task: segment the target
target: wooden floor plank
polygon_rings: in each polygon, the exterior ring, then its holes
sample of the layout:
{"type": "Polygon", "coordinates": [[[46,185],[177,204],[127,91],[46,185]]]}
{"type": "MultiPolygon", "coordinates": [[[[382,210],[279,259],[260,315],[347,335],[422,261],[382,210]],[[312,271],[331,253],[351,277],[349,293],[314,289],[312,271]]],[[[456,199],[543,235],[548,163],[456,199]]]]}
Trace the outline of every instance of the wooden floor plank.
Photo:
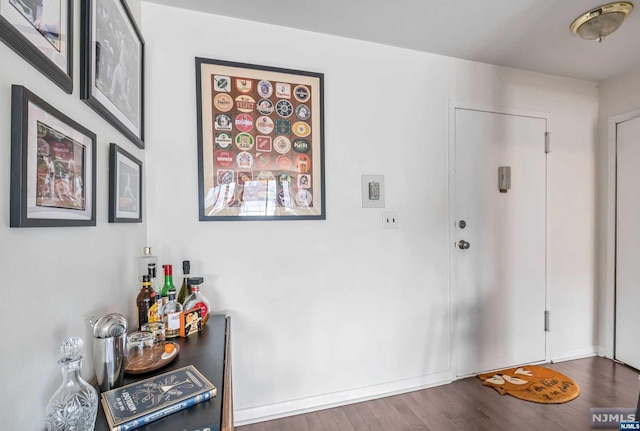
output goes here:
{"type": "Polygon", "coordinates": [[[336,423],[338,427],[341,431],[356,431],[346,414],[343,408],[335,408],[330,410],[336,423]]]}
{"type": "Polygon", "coordinates": [[[313,412],[305,415],[308,424],[311,431],[326,431],[323,425],[317,412],[313,412]]]}
{"type": "Polygon", "coordinates": [[[236,431],[401,431],[484,430],[488,431],[513,430],[523,431],[542,430],[564,431],[589,430],[590,409],[596,407],[614,408],[635,408],[640,390],[637,370],[601,357],[593,357],[570,361],[543,365],[571,377],[580,387],[581,392],[578,398],[567,403],[551,405],[534,403],[499,394],[493,389],[483,386],[477,377],[461,379],[450,384],[394,396],[241,427],[236,427],[236,431]]]}
{"type": "Polygon", "coordinates": [[[457,386],[458,392],[458,396],[467,400],[473,408],[477,409],[484,413],[490,421],[499,424],[504,428],[509,429],[516,429],[520,431],[526,431],[535,430],[536,428],[521,421],[521,419],[510,410],[504,409],[499,401],[501,396],[497,391],[487,392],[486,387],[477,384],[474,378],[460,380],[457,386]]]}
{"type": "Polygon", "coordinates": [[[291,420],[294,426],[295,431],[312,431],[310,428],[305,415],[298,415],[292,417],[291,420]]]}
{"type": "Polygon", "coordinates": [[[330,410],[322,410],[317,413],[321,422],[326,431],[340,431],[330,410]]]}
{"type": "Polygon", "coordinates": [[[265,422],[261,422],[263,423],[258,423],[250,425],[249,431],[267,431],[267,429],[265,425],[265,422]]]}
{"type": "Polygon", "coordinates": [[[384,431],[384,427],[382,425],[372,413],[370,404],[365,402],[361,403],[354,404],[363,421],[371,431],[384,431]]]}
{"type": "Polygon", "coordinates": [[[368,401],[367,403],[371,408],[373,415],[378,419],[384,430],[388,430],[392,429],[400,431],[405,430],[409,428],[409,423],[404,420],[393,408],[387,398],[368,401]]]}
{"type": "Polygon", "coordinates": [[[348,405],[341,408],[345,412],[345,414],[355,431],[369,431],[369,428],[358,411],[355,405],[348,405]]]}

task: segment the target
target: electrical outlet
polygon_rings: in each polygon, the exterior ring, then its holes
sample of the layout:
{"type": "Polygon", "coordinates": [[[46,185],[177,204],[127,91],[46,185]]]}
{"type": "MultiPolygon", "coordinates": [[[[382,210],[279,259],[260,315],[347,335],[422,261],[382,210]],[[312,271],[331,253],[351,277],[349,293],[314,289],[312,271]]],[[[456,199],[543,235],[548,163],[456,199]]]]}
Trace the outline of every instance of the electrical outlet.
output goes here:
{"type": "Polygon", "coordinates": [[[381,214],[383,215],[382,226],[383,229],[399,229],[399,216],[398,211],[386,211],[381,214]]]}

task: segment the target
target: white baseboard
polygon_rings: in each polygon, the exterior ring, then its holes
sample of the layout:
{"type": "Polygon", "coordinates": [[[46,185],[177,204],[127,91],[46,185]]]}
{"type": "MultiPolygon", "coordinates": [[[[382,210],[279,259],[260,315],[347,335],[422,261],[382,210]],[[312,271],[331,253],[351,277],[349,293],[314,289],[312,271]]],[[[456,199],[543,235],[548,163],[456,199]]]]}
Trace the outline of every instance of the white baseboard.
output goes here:
{"type": "Polygon", "coordinates": [[[597,351],[598,350],[597,346],[589,346],[583,348],[567,350],[560,353],[552,356],[551,360],[553,363],[579,359],[596,356],[598,354],[597,351]]]}
{"type": "Polygon", "coordinates": [[[395,395],[450,383],[455,380],[454,374],[450,371],[438,373],[377,385],[325,394],[273,404],[242,409],[234,410],[234,425],[239,426],[290,416],[296,415],[329,408],[395,395]]]}
{"type": "Polygon", "coordinates": [[[601,346],[596,346],[596,351],[597,355],[603,357],[607,357],[607,350],[605,347],[601,346]]]}

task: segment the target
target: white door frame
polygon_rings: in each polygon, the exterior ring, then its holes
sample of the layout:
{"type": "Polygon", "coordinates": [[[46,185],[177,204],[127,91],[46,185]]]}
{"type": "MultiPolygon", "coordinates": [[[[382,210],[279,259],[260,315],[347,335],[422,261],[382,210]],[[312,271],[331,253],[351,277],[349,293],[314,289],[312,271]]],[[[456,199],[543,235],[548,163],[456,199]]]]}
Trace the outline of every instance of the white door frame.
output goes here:
{"type": "Polygon", "coordinates": [[[640,116],[640,110],[636,110],[609,117],[608,122],[607,172],[607,200],[606,205],[607,211],[606,226],[605,299],[604,297],[605,309],[605,317],[604,321],[605,335],[604,351],[599,353],[609,358],[613,359],[615,350],[615,295],[616,229],[616,196],[617,190],[616,186],[617,174],[616,160],[617,156],[617,125],[640,116]]]}
{"type": "MultiPolygon", "coordinates": [[[[449,194],[449,283],[450,287],[449,306],[450,352],[450,361],[449,368],[452,373],[452,379],[457,380],[457,358],[456,345],[457,341],[456,326],[456,304],[457,304],[455,271],[456,265],[456,235],[455,198],[456,194],[454,173],[455,163],[455,144],[456,140],[455,131],[455,109],[461,109],[542,119],[546,121],[546,132],[551,137],[551,117],[550,113],[494,106],[490,105],[468,103],[450,100],[449,105],[449,155],[448,160],[449,180],[448,184],[449,194]]],[[[551,310],[551,306],[548,289],[547,271],[548,263],[548,225],[547,221],[548,215],[547,211],[548,205],[548,186],[547,157],[545,157],[545,310],[551,310]]],[[[551,332],[545,332],[545,362],[550,362],[551,358],[550,345],[551,332]]]]}

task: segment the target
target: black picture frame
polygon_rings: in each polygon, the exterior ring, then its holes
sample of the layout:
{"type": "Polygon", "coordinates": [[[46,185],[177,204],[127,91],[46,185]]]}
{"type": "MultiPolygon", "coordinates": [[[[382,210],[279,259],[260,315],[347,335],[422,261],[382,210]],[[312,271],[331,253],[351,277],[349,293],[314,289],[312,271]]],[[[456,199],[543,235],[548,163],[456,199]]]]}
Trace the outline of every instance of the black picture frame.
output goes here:
{"type": "Polygon", "coordinates": [[[313,72],[203,58],[195,58],[197,110],[199,221],[275,220],[326,220],[324,148],[324,73],[313,72]]]}
{"type": "Polygon", "coordinates": [[[74,4],[73,0],[56,0],[53,5],[47,4],[49,8],[58,6],[61,10],[49,12],[41,7],[30,7],[22,0],[0,0],[0,39],[13,50],[67,93],[72,95],[73,89],[73,10],[74,4]]]}
{"type": "Polygon", "coordinates": [[[139,148],[144,148],[144,40],[127,5],[126,0],[81,0],[82,29],[81,46],[81,98],[99,114],[139,148]]]}
{"type": "Polygon", "coordinates": [[[43,227],[96,226],[96,135],[68,117],[23,86],[12,85],[11,149],[10,214],[10,227],[43,227]]]}
{"type": "Polygon", "coordinates": [[[121,147],[111,142],[109,154],[109,223],[137,223],[142,222],[142,162],[121,147]]]}

